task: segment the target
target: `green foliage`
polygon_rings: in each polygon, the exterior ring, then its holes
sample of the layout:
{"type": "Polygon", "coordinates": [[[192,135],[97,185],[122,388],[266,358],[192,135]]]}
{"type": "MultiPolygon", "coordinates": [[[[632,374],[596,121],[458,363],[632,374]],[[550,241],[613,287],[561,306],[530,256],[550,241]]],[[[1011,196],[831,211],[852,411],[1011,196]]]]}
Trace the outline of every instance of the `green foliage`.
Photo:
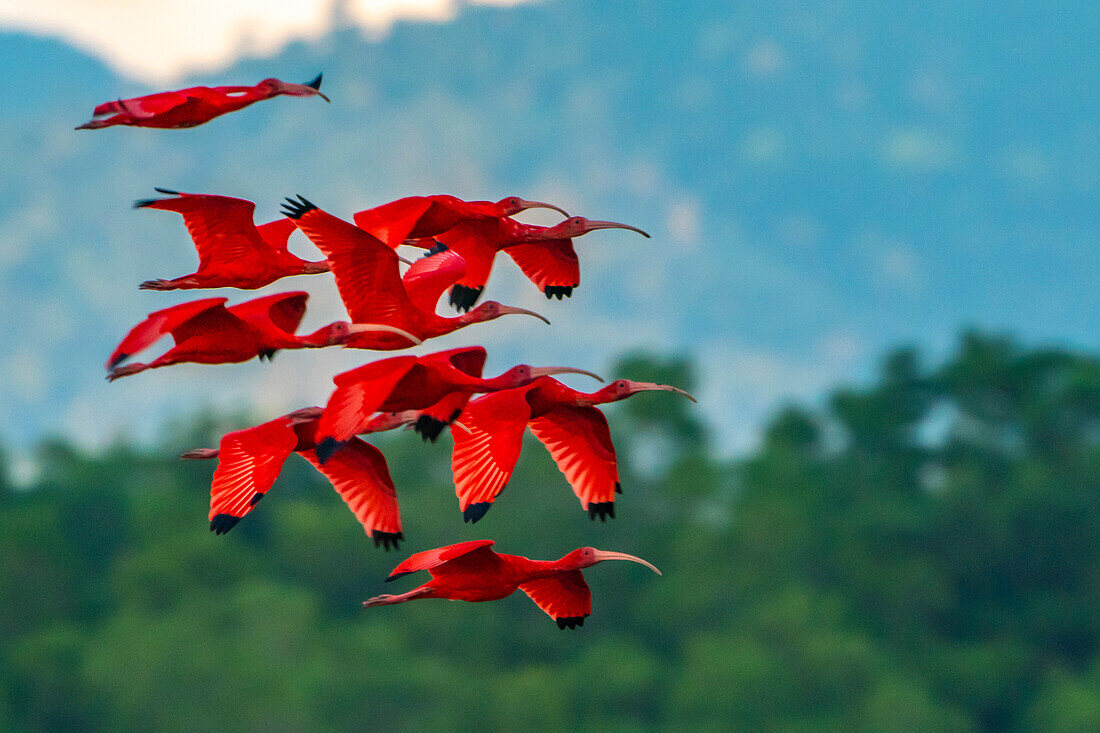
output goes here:
{"type": "MultiPolygon", "coordinates": [[[[608,409],[625,488],[612,523],[591,523],[545,451],[530,437],[510,487],[478,525],[463,524],[449,480],[449,438],[425,446],[409,431],[377,436],[398,486],[408,540],[397,554],[375,549],[333,490],[303,461],[293,457],[268,498],[226,537],[205,531],[211,463],[178,461],[178,451],[215,442],[220,431],[248,421],[207,419],[178,429],[178,442],[153,452],[121,447],[91,456],[57,442],[41,446],[42,476],[31,489],[0,488],[0,729],[314,730],[385,729],[896,731],[1092,730],[1100,727],[1100,452],[1100,358],[1021,347],[1008,339],[968,334],[947,363],[928,369],[911,349],[888,356],[876,384],[837,390],[818,412],[788,406],[765,428],[761,448],[736,462],[713,456],[697,409],[675,394],[645,394],[608,409]],[[609,563],[587,570],[595,610],[582,629],[561,631],[522,594],[487,605],[427,601],[363,611],[360,601],[376,593],[415,587],[414,576],[384,587],[381,580],[410,551],[488,536],[504,551],[550,559],[585,544],[639,554],[663,568],[661,579],[629,563],[609,563]]],[[[633,355],[616,367],[615,375],[693,388],[690,362],[633,355]]]]}

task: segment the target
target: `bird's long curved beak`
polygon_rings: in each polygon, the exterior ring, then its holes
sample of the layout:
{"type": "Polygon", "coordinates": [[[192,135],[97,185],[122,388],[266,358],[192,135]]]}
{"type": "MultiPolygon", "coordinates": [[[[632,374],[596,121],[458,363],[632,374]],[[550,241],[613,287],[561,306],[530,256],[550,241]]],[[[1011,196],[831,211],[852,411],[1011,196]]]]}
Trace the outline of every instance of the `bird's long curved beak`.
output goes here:
{"type": "Polygon", "coordinates": [[[641,229],[630,225],[615,222],[605,221],[596,221],[590,220],[585,225],[586,233],[600,229],[623,229],[636,232],[650,239],[650,235],[641,229]]]}
{"type": "Polygon", "coordinates": [[[667,391],[677,393],[686,397],[694,403],[698,403],[694,397],[684,390],[670,385],[642,382],[633,382],[631,385],[633,391],[667,391]]]}
{"type": "Polygon", "coordinates": [[[283,94],[294,96],[319,96],[327,102],[332,102],[326,95],[319,91],[322,75],[319,74],[314,80],[305,84],[282,83],[280,90],[283,94]]]}
{"type": "Polygon", "coordinates": [[[502,315],[507,314],[525,314],[539,319],[548,325],[550,325],[550,321],[540,314],[533,311],[517,307],[501,305],[499,307],[499,311],[502,315]]]}
{"type": "Polygon", "coordinates": [[[604,379],[598,375],[582,369],[567,367],[533,367],[529,370],[533,378],[544,376],[549,376],[559,374],[579,374],[588,376],[602,383],[604,379]]]}
{"type": "Polygon", "coordinates": [[[597,562],[608,560],[623,560],[637,563],[646,566],[657,574],[662,575],[661,571],[657,567],[645,560],[629,554],[620,552],[596,550],[594,554],[597,562]]]}
{"type": "Polygon", "coordinates": [[[520,199],[519,203],[520,207],[519,211],[523,211],[534,208],[543,208],[553,210],[563,215],[564,217],[569,218],[570,216],[566,211],[557,206],[547,203],[535,201],[524,200],[520,199]]]}
{"type": "Polygon", "coordinates": [[[420,345],[422,340],[408,332],[398,328],[381,324],[357,324],[350,324],[349,330],[350,334],[389,332],[401,336],[407,339],[415,345],[420,345]]]}

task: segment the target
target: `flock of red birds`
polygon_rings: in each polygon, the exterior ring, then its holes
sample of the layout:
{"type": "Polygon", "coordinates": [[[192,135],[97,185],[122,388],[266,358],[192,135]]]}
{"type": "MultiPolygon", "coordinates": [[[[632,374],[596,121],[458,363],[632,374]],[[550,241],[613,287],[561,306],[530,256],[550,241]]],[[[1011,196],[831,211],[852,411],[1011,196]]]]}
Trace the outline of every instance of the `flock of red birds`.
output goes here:
{"type": "MultiPolygon", "coordinates": [[[[134,206],[180,213],[198,252],[199,267],[192,275],[142,282],[143,290],[260,288],[284,277],[331,272],[349,317],[306,335],[296,335],[309,294],[290,291],[229,305],[226,297],[198,299],[151,313],[127,334],[107,361],[108,380],[183,362],[222,364],[272,357],[278,349],[334,347],[400,351],[469,325],[515,313],[549,321],[531,311],[490,301],[479,304],[497,254],[504,251],[549,299],[568,297],[581,281],[573,239],[597,229],[618,228],[648,234],[629,225],[571,217],[558,206],[511,197],[496,202],[463,200],[445,195],[407,197],[360,212],[348,223],[301,197],[285,199],[284,219],[255,226],[253,202],[224,196],[156,189],[163,197],[135,202],[134,206]],[[522,224],[510,216],[531,208],[552,209],[567,218],[553,227],[522,224]],[[288,252],[287,239],[297,228],[325,255],[321,261],[306,261],[288,252]],[[175,345],[147,364],[128,360],[168,334],[175,345]],[[447,290],[456,316],[437,315],[437,304],[447,290]],[[396,253],[402,245],[428,250],[411,262],[396,253]]],[[[334,377],[335,387],[325,407],[308,406],[260,425],[224,435],[217,449],[191,449],[182,458],[218,460],[211,487],[210,528],[218,535],[229,531],[267,494],[291,453],[299,453],[329,480],[377,546],[395,549],[404,538],[394,485],[382,452],[358,436],[409,425],[432,442],[450,425],[454,485],[465,522],[478,522],[509,481],[520,454],[525,427],[545,446],[591,519],[614,517],[614,503],[621,488],[608,423],[597,406],[652,389],[688,394],[671,386],[620,379],[591,393],[574,390],[551,376],[557,374],[597,375],[579,368],[518,365],[493,378],[482,376],[487,352],[479,345],[419,355],[401,355],[374,361],[334,377]]],[[[629,560],[659,571],[645,560],[623,553],[580,548],[553,562],[494,553],[491,540],[475,540],[416,553],[397,566],[387,580],[428,569],[433,579],[405,594],[371,597],[363,606],[389,605],[419,598],[488,601],[522,590],[562,628],[580,626],[591,611],[591,596],[580,570],[605,560],[629,560]]],[[[252,87],[197,87],[107,103],[95,107],[96,118],[76,129],[94,129],[117,125],[162,128],[191,128],[220,115],[278,95],[321,96],[321,75],[306,85],[267,79],[252,87]]]]}

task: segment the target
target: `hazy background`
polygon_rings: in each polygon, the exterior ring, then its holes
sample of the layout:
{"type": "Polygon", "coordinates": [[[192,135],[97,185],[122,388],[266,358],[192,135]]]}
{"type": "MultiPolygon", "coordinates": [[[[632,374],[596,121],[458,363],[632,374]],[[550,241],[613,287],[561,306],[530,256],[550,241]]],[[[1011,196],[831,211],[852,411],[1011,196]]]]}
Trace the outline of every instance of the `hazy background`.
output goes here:
{"type": "MultiPolygon", "coordinates": [[[[652,241],[624,232],[598,232],[579,240],[583,285],[570,301],[546,303],[507,261],[498,268],[489,296],[540,309],[555,322],[552,331],[506,321],[466,330],[447,343],[481,342],[491,349],[490,371],[520,360],[566,362],[603,370],[618,352],[637,347],[690,355],[700,367],[702,407],[729,452],[752,446],[764,415],[786,396],[812,397],[839,379],[866,379],[883,348],[902,342],[919,343],[942,355],[963,324],[1011,330],[1034,341],[1096,346],[1100,325],[1096,240],[1100,106],[1088,83],[1099,71],[1093,44],[1099,12],[1015,4],[931,3],[916,9],[859,3],[781,3],[765,11],[750,3],[702,2],[601,3],[566,0],[499,8],[441,3],[443,20],[400,22],[387,31],[353,25],[355,2],[326,14],[303,4],[301,28],[268,56],[252,56],[253,40],[213,57],[229,63],[182,79],[169,74],[197,65],[167,40],[209,27],[212,10],[189,24],[165,12],[118,2],[132,20],[112,24],[110,40],[88,41],[67,29],[101,12],[65,10],[50,37],[13,31],[0,36],[6,102],[0,112],[0,247],[4,382],[0,389],[6,439],[22,447],[41,434],[63,434],[93,446],[120,432],[139,438],[194,404],[222,407],[256,401],[270,414],[325,399],[331,374],[362,361],[361,352],[282,354],[273,366],[255,363],[226,369],[184,366],[107,386],[101,366],[122,335],[146,313],[194,295],[138,292],[137,282],[193,272],[196,257],[177,216],[128,208],[156,186],[240,196],[257,201],[259,219],[275,218],[281,197],[297,192],[340,215],[406,195],[441,192],[491,200],[513,194],[553,201],[584,215],[630,222],[652,231],[652,241]],[[99,101],[193,83],[251,83],[267,76],[303,81],[320,71],[334,103],[281,98],[189,131],[73,131],[99,101]],[[150,39],[151,29],[172,65],[151,50],[122,52],[150,39]]],[[[298,277],[267,289],[307,288],[315,293],[306,328],[341,316],[330,282],[298,277]]],[[[258,36],[263,25],[237,20],[238,38],[258,36]]],[[[316,254],[299,234],[296,249],[316,254]]]]}
{"type": "MultiPolygon", "coordinates": [[[[286,728],[352,726],[364,699],[384,700],[388,726],[412,730],[399,689],[416,689],[415,708],[442,677],[457,686],[431,710],[461,708],[467,672],[493,677],[496,693],[439,724],[514,725],[531,689],[554,688],[533,719],[556,725],[853,729],[1079,729],[1100,725],[1095,598],[1100,598],[1097,358],[1100,345],[1098,9],[1083,4],[788,2],[496,2],[104,3],[0,1],[0,381],[7,572],[0,581],[9,639],[0,724],[102,726],[148,722],[107,688],[133,668],[164,685],[145,694],[175,703],[155,727],[192,727],[200,701],[223,713],[251,694],[242,727],[270,728],[272,704],[287,705],[286,728]],[[128,329],[147,313],[197,295],[138,292],[139,281],[192,273],[197,258],[177,215],[128,208],[157,186],[251,198],[262,222],[276,217],[281,197],[298,192],[339,216],[409,194],[448,193],[475,199],[519,195],[648,229],[653,240],[607,230],[577,240],[583,283],[570,300],[548,302],[503,258],[487,296],[545,313],[553,327],[507,318],[420,348],[484,343],[494,374],[521,360],[690,382],[701,403],[686,415],[655,397],[615,412],[628,488],[615,527],[589,526],[538,445],[504,504],[475,527],[460,524],[446,481],[447,437],[427,453],[406,435],[389,439],[410,540],[398,555],[373,554],[344,508],[303,469],[277,485],[287,503],[264,505],[226,539],[204,532],[208,466],[181,468],[172,455],[225,429],[326,400],[334,374],[371,358],[352,349],[281,353],[272,364],[177,366],[106,384],[102,363],[128,329]],[[498,606],[410,605],[366,621],[351,610],[407,551],[482,536],[497,537],[503,551],[551,558],[585,542],[644,555],[668,571],[661,581],[599,567],[608,597],[580,636],[564,637],[522,597],[498,606]],[[76,132],[98,102],[177,86],[310,79],[321,70],[331,103],[281,97],[185,132],[113,128],[76,132]],[[233,688],[219,699],[206,685],[247,678],[252,657],[324,687],[326,664],[346,675],[339,704],[305,688],[233,688]],[[239,679],[217,653],[194,650],[257,618],[278,597],[279,633],[231,642],[239,679]],[[487,617],[523,638],[469,659],[487,617]],[[388,661],[360,679],[360,665],[380,653],[388,661]],[[192,665],[179,681],[163,677],[182,658],[192,665]],[[586,693],[611,707],[570,707],[586,693]],[[328,650],[306,663],[293,645],[328,650]],[[532,480],[560,502],[541,507],[532,480]],[[147,634],[177,642],[117,644],[147,634]],[[618,658],[640,674],[615,677],[618,658]],[[554,531],[524,533],[537,517],[554,531]]],[[[260,292],[311,290],[304,331],[343,316],[329,276],[284,280],[260,292]]],[[[291,248],[315,259],[313,246],[296,234],[291,248]]]]}

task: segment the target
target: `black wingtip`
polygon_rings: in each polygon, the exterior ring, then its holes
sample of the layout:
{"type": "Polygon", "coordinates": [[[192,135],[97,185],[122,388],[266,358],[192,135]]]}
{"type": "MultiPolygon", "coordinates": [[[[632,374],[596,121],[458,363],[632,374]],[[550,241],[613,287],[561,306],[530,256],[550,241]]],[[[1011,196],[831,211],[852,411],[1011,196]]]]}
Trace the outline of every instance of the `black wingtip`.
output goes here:
{"type": "Polygon", "coordinates": [[[306,83],[305,86],[307,86],[319,90],[322,82],[323,73],[319,73],[312,81],[306,83]]]}
{"type": "Polygon", "coordinates": [[[226,533],[232,529],[242,518],[223,513],[215,515],[210,524],[210,529],[217,535],[221,535],[226,533]]]}
{"type": "Polygon", "coordinates": [[[318,207],[298,194],[297,200],[291,197],[286,197],[285,202],[282,206],[282,213],[286,216],[295,220],[300,219],[303,215],[312,210],[318,209],[318,207]]]}
{"type": "Polygon", "coordinates": [[[120,353],[116,358],[110,361],[107,365],[107,369],[108,371],[112,370],[119,365],[125,361],[130,358],[131,354],[125,353],[120,353]]]}
{"type": "Polygon", "coordinates": [[[140,199],[134,201],[132,205],[133,208],[141,208],[149,206],[161,200],[162,199],[140,199]]]}
{"type": "Polygon", "coordinates": [[[164,188],[154,187],[154,191],[168,195],[173,195],[178,196],[183,195],[181,192],[164,188]]]}
{"type": "Polygon", "coordinates": [[[449,300],[450,304],[458,311],[467,311],[476,304],[483,291],[483,287],[474,288],[456,284],[450,289],[449,300]]]}
{"type": "Polygon", "coordinates": [[[371,535],[375,547],[381,546],[386,551],[393,549],[398,549],[399,545],[399,541],[404,539],[402,532],[390,533],[391,532],[374,531],[371,535]]]}
{"type": "Polygon", "coordinates": [[[555,619],[559,629],[563,629],[568,628],[573,629],[579,626],[583,626],[585,617],[581,616],[579,617],[559,617],[555,619]]]}
{"type": "Polygon", "coordinates": [[[315,453],[319,462],[323,465],[338,451],[342,448],[345,443],[337,440],[333,437],[327,437],[318,443],[315,449],[315,453]]]}
{"type": "Polygon", "coordinates": [[[395,573],[386,578],[384,582],[390,582],[397,579],[407,575],[411,574],[412,571],[407,571],[405,572],[395,573]]]}
{"type": "Polygon", "coordinates": [[[615,518],[614,506],[614,502],[590,502],[588,508],[590,520],[594,521],[598,516],[602,522],[606,522],[607,518],[615,518]]]}
{"type": "Polygon", "coordinates": [[[444,244],[436,240],[432,247],[429,248],[424,255],[424,257],[428,257],[434,255],[439,254],[448,250],[448,247],[444,244]]]}
{"type": "Polygon", "coordinates": [[[576,286],[570,285],[572,286],[546,286],[544,292],[548,300],[556,297],[559,301],[564,297],[571,297],[573,290],[576,286]]]}
{"type": "Polygon", "coordinates": [[[414,431],[420,435],[424,441],[435,442],[441,433],[447,423],[427,415],[420,415],[414,424],[414,431]]]}
{"type": "Polygon", "coordinates": [[[623,492],[622,487],[620,482],[616,482],[615,487],[615,493],[620,494],[624,493],[623,492]]]}
{"type": "Polygon", "coordinates": [[[481,519],[488,511],[492,507],[492,502],[479,502],[470,504],[463,512],[464,522],[469,523],[475,523],[481,519]]]}

